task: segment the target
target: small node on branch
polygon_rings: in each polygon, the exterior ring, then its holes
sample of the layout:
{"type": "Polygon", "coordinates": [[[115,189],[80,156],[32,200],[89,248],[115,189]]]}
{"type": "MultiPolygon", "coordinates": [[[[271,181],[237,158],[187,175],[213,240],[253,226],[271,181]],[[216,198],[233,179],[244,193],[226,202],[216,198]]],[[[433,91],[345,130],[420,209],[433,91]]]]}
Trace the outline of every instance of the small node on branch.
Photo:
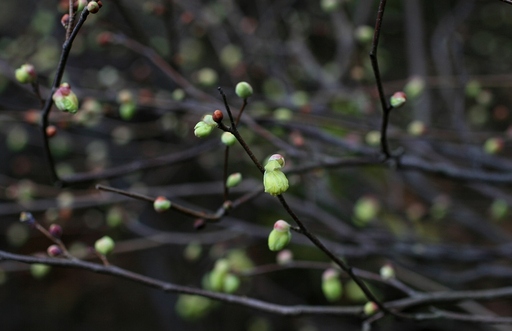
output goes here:
{"type": "Polygon", "coordinates": [[[223,112],[220,110],[215,110],[213,113],[212,118],[214,122],[219,123],[223,120],[223,112]]]}

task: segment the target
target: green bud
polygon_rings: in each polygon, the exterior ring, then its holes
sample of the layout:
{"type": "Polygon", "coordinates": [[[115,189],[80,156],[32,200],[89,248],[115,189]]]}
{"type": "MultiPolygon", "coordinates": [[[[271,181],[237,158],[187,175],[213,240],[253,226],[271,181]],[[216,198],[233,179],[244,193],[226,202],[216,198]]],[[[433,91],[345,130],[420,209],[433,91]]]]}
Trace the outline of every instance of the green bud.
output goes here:
{"type": "Polygon", "coordinates": [[[354,215],[357,221],[361,222],[363,226],[364,225],[372,220],[376,217],[379,212],[380,208],[380,204],[378,200],[371,196],[364,196],[358,199],[354,207],[354,215]]]}
{"type": "Polygon", "coordinates": [[[197,73],[197,79],[200,84],[204,86],[212,86],[216,83],[218,79],[218,75],[216,71],[210,68],[202,68],[204,69],[200,69],[197,73]]]}
{"type": "Polygon", "coordinates": [[[240,284],[240,279],[236,275],[229,273],[224,277],[223,288],[223,292],[228,293],[233,293],[239,288],[240,284]]]}
{"type": "Polygon", "coordinates": [[[410,134],[414,136],[420,136],[426,133],[427,132],[427,128],[425,124],[422,121],[416,120],[414,121],[413,121],[408,125],[407,130],[409,133],[410,134]]]}
{"type": "Polygon", "coordinates": [[[409,98],[414,99],[420,96],[423,92],[425,88],[425,83],[423,79],[420,77],[416,76],[411,78],[405,86],[404,91],[409,98]]]}
{"type": "Polygon", "coordinates": [[[364,44],[370,43],[373,39],[374,35],[374,28],[370,26],[366,25],[363,25],[356,28],[354,33],[356,39],[359,43],[364,44]]]}
{"type": "Polygon", "coordinates": [[[203,138],[209,136],[213,129],[214,128],[203,121],[201,121],[197,123],[194,128],[194,135],[199,138],[203,138]]]}
{"type": "Polygon", "coordinates": [[[236,86],[235,91],[238,97],[245,99],[253,95],[253,90],[252,86],[248,83],[243,81],[244,82],[239,82],[236,86]]]}
{"type": "Polygon", "coordinates": [[[200,296],[194,295],[180,294],[176,303],[175,309],[178,315],[182,318],[188,320],[195,320],[203,317],[209,311],[212,306],[212,302],[210,299],[200,296]]]}
{"type": "Polygon", "coordinates": [[[35,263],[30,266],[30,272],[33,277],[38,279],[42,278],[48,274],[50,272],[51,268],[50,266],[43,264],[35,263]]]}
{"type": "Polygon", "coordinates": [[[129,120],[133,118],[136,112],[137,108],[136,104],[131,102],[127,103],[122,103],[120,106],[119,111],[120,117],[124,120],[129,120]]]}
{"type": "Polygon", "coordinates": [[[379,309],[376,303],[371,301],[366,303],[363,309],[364,313],[366,316],[370,316],[376,313],[379,309]]]}
{"type": "Polygon", "coordinates": [[[231,146],[236,143],[237,139],[236,138],[232,133],[228,132],[224,132],[221,137],[221,142],[227,146],[231,146]]]}
{"type": "Polygon", "coordinates": [[[87,0],[78,0],[77,3],[77,11],[80,12],[85,8],[86,5],[87,7],[87,0]]]}
{"type": "Polygon", "coordinates": [[[19,82],[23,84],[32,83],[36,81],[37,77],[37,75],[34,66],[30,64],[23,64],[21,67],[15,70],[15,76],[18,81],[19,82]]]}
{"type": "Polygon", "coordinates": [[[322,279],[322,290],[324,295],[328,301],[332,302],[337,300],[341,298],[342,292],[342,284],[339,278],[339,274],[337,270],[331,268],[323,272],[322,279]]]}
{"type": "Polygon", "coordinates": [[[200,256],[202,252],[202,247],[200,243],[193,241],[192,241],[185,247],[184,254],[185,259],[189,261],[196,261],[200,256]]]}
{"type": "Polygon", "coordinates": [[[397,92],[396,92],[391,96],[390,101],[391,106],[395,108],[398,108],[402,106],[406,103],[407,97],[405,93],[401,91],[397,92]]]}
{"type": "Polygon", "coordinates": [[[285,175],[282,171],[278,169],[279,170],[274,170],[268,171],[267,169],[264,173],[264,187],[265,191],[271,195],[275,196],[279,195],[283,193],[288,189],[289,185],[288,180],[285,175]]]}
{"type": "Polygon", "coordinates": [[[492,202],[490,209],[490,213],[493,219],[498,220],[502,219],[507,215],[508,211],[508,204],[505,200],[501,199],[497,199],[492,202]]]}
{"type": "Polygon", "coordinates": [[[229,188],[235,187],[235,186],[239,185],[242,180],[242,176],[241,173],[237,172],[238,173],[234,173],[229,176],[226,181],[226,186],[229,188]]]}
{"type": "Polygon", "coordinates": [[[500,152],[503,148],[504,147],[504,143],[503,139],[496,137],[492,138],[490,138],[485,141],[483,148],[486,153],[491,154],[496,154],[500,152]]]}
{"type": "Polygon", "coordinates": [[[160,196],[155,199],[153,204],[155,211],[159,212],[160,213],[166,211],[171,208],[171,201],[170,201],[166,198],[162,196],[160,196]]]}
{"type": "Polygon", "coordinates": [[[116,227],[122,224],[123,222],[123,213],[122,209],[118,206],[114,206],[109,209],[106,216],[106,222],[109,227],[116,227]]]}
{"type": "Polygon", "coordinates": [[[98,12],[101,7],[98,2],[95,1],[91,1],[87,4],[87,8],[90,13],[94,14],[98,12]]]}
{"type": "Polygon", "coordinates": [[[341,3],[341,0],[321,0],[320,4],[321,8],[323,11],[328,13],[332,12],[336,10],[340,7],[341,3]]]}
{"type": "Polygon", "coordinates": [[[268,246],[271,251],[279,251],[286,247],[290,241],[291,237],[290,224],[289,224],[283,220],[278,220],[274,225],[273,229],[269,235],[268,240],[268,246]]]}
{"type": "Polygon", "coordinates": [[[392,265],[390,264],[386,264],[380,268],[380,276],[383,278],[381,279],[387,280],[395,278],[395,271],[392,265]]]}
{"type": "Polygon", "coordinates": [[[62,83],[58,89],[55,92],[52,97],[56,105],[59,110],[72,113],[76,113],[79,105],[77,96],[71,89],[68,83],[62,83]]]}
{"type": "Polygon", "coordinates": [[[381,132],[376,130],[372,130],[365,135],[365,141],[368,145],[373,146],[380,146],[381,132]]]}
{"type": "Polygon", "coordinates": [[[96,241],[94,246],[96,251],[101,254],[103,255],[107,255],[112,252],[115,246],[115,242],[112,238],[108,236],[104,236],[96,241]]]}

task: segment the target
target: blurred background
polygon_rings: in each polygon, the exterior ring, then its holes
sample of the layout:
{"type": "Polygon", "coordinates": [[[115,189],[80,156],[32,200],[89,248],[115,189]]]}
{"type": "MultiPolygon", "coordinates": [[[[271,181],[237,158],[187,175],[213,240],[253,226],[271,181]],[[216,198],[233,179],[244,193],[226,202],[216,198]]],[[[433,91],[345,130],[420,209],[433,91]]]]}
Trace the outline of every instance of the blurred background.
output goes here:
{"type": "MultiPolygon", "coordinates": [[[[260,266],[276,264],[276,253],[268,251],[267,238],[276,219],[291,221],[276,199],[263,193],[234,209],[221,221],[196,230],[196,219],[173,211],[157,214],[150,203],[94,189],[97,183],[155,197],[161,195],[194,209],[215,212],[223,203],[224,150],[219,129],[203,140],[194,136],[193,128],[203,115],[224,108],[217,87],[222,87],[235,114],[243,104],[234,92],[236,83],[247,80],[255,89],[238,128],[261,162],[277,151],[286,157],[287,170],[311,166],[309,170],[290,172],[289,203],[302,220],[349,264],[376,273],[387,263],[394,264],[399,279],[421,291],[480,289],[509,286],[512,273],[510,262],[510,184],[458,179],[382,166],[326,167],[326,162],[379,155],[381,109],[369,56],[379,1],[359,0],[265,0],[250,2],[230,0],[104,0],[100,12],[88,16],[73,45],[62,81],[69,83],[81,102],[76,115],[53,109],[49,120],[58,132],[49,142],[58,176],[70,185],[54,186],[39,127],[41,103],[30,86],[18,83],[13,72],[26,62],[35,65],[42,98],[48,98],[66,33],[61,21],[69,1],[1,0],[0,13],[0,250],[21,254],[44,255],[51,242],[38,231],[18,221],[20,212],[29,210],[43,227],[55,223],[63,226],[63,241],[74,256],[101,263],[89,250],[97,239],[107,234],[117,242],[109,261],[114,265],[171,283],[201,287],[219,259],[226,259],[241,281],[235,294],[286,305],[357,305],[367,301],[350,280],[343,276],[343,296],[330,304],[321,291],[322,272],[329,267],[329,261],[302,236],[295,234],[289,247],[296,261],[315,261],[319,265],[250,274],[260,266]],[[122,170],[133,165],[137,171],[122,170]]],[[[391,149],[430,164],[485,173],[506,173],[511,168],[510,65],[512,58],[512,6],[499,1],[431,1],[388,1],[382,28],[378,57],[386,96],[404,90],[408,101],[402,108],[392,110],[388,132],[391,149]]],[[[285,317],[236,306],[165,293],[124,280],[80,270],[38,267],[6,261],[0,263],[0,313],[3,330],[319,330],[360,329],[360,318],[323,316],[285,317]]],[[[230,148],[228,173],[240,172],[245,180],[229,193],[232,200],[262,187],[260,173],[239,145],[230,148]]],[[[451,330],[461,322],[437,321],[418,323],[387,318],[376,324],[375,330],[451,330]]],[[[482,303],[479,308],[504,316],[512,316],[512,306],[507,299],[482,303]]],[[[378,282],[367,282],[384,301],[403,297],[399,292],[378,282]]],[[[466,330],[489,330],[491,326],[465,323],[466,330]]]]}

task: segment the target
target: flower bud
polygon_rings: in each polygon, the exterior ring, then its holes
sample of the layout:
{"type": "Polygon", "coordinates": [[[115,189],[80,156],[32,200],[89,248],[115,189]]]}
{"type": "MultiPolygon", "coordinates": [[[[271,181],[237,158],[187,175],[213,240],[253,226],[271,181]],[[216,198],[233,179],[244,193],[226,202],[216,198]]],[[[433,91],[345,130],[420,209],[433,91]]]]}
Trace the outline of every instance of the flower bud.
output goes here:
{"type": "Polygon", "coordinates": [[[404,87],[404,91],[406,94],[410,99],[414,99],[420,96],[423,92],[425,88],[425,82],[422,78],[418,76],[413,76],[404,87]]]}
{"type": "Polygon", "coordinates": [[[395,108],[398,108],[402,106],[406,103],[407,97],[405,93],[401,91],[397,92],[396,92],[391,96],[390,101],[391,106],[395,108]]]}
{"type": "Polygon", "coordinates": [[[57,128],[53,125],[49,125],[46,129],[46,135],[50,138],[56,135],[57,131],[57,128]]]}
{"type": "Polygon", "coordinates": [[[283,156],[279,154],[273,154],[269,159],[266,166],[265,165],[265,170],[274,170],[283,167],[285,164],[285,160],[283,156]]]}
{"type": "Polygon", "coordinates": [[[212,127],[216,127],[217,125],[213,118],[213,116],[209,114],[203,116],[202,121],[206,123],[208,125],[212,127]]]}
{"type": "Polygon", "coordinates": [[[242,180],[242,176],[241,173],[237,172],[238,173],[234,173],[229,176],[226,181],[226,186],[229,188],[235,187],[235,186],[239,185],[242,180]]]}
{"type": "Polygon", "coordinates": [[[228,273],[229,269],[229,264],[228,260],[224,259],[220,259],[216,261],[216,262],[213,270],[209,273],[208,278],[208,286],[211,290],[216,291],[223,291],[224,287],[225,278],[228,273]]]}
{"type": "Polygon", "coordinates": [[[51,268],[50,266],[43,264],[35,263],[30,266],[30,272],[33,277],[38,279],[42,278],[48,274],[50,272],[51,268]]]}
{"type": "Polygon", "coordinates": [[[55,92],[52,97],[58,109],[65,112],[76,113],[79,105],[77,96],[71,89],[69,83],[62,83],[58,89],[55,92]]]}
{"type": "Polygon", "coordinates": [[[78,11],[82,11],[87,5],[87,0],[78,0],[75,2],[76,10],[78,11]]]}
{"type": "Polygon", "coordinates": [[[34,66],[30,64],[23,64],[21,67],[15,70],[15,76],[18,81],[19,82],[23,84],[36,82],[37,76],[34,66]]]}
{"type": "Polygon", "coordinates": [[[119,108],[119,113],[120,117],[124,120],[131,120],[134,116],[137,110],[137,108],[136,104],[132,102],[127,102],[129,103],[122,103],[119,108]]]}
{"type": "Polygon", "coordinates": [[[503,148],[504,146],[504,142],[502,138],[494,137],[495,138],[490,138],[485,141],[484,146],[483,148],[486,153],[491,154],[496,154],[500,152],[503,148]]]}
{"type": "Polygon", "coordinates": [[[224,278],[222,291],[226,293],[233,293],[239,288],[240,284],[240,279],[236,275],[229,273],[224,277],[224,278]]]}
{"type": "Polygon", "coordinates": [[[375,302],[374,302],[371,301],[366,303],[363,309],[364,313],[366,316],[370,316],[376,313],[379,309],[379,308],[375,302]]]}
{"type": "Polygon", "coordinates": [[[320,5],[323,11],[328,13],[333,12],[338,9],[341,5],[342,1],[340,0],[322,0],[320,3],[320,5]]]}
{"type": "Polygon", "coordinates": [[[507,201],[499,198],[493,201],[490,208],[490,213],[493,219],[496,220],[500,220],[504,218],[507,216],[509,207],[507,201]]]}
{"type": "Polygon", "coordinates": [[[87,9],[90,13],[94,14],[98,12],[100,8],[100,5],[95,1],[90,1],[87,5],[87,9]]]}
{"type": "Polygon", "coordinates": [[[212,118],[214,122],[218,123],[222,121],[223,119],[223,114],[221,110],[215,110],[213,113],[212,118]]]}
{"type": "Polygon", "coordinates": [[[194,135],[199,138],[207,137],[212,132],[213,128],[209,125],[204,122],[205,121],[201,121],[197,123],[194,128],[194,135]]]}
{"type": "Polygon", "coordinates": [[[35,223],[35,219],[31,213],[29,212],[21,212],[20,215],[20,222],[29,224],[30,225],[34,224],[35,223]]]}
{"type": "Polygon", "coordinates": [[[381,132],[376,130],[371,130],[373,131],[369,131],[365,136],[365,141],[368,145],[373,146],[379,146],[380,144],[381,136],[381,132]]]}
{"type": "Polygon", "coordinates": [[[189,261],[196,261],[200,256],[202,252],[202,247],[200,243],[193,241],[192,241],[185,247],[184,254],[185,259],[189,261]]]}
{"type": "Polygon", "coordinates": [[[322,278],[322,290],[324,295],[328,301],[332,302],[337,300],[341,298],[342,292],[342,284],[339,278],[339,274],[337,270],[331,268],[324,271],[322,278]]]}
{"type": "Polygon", "coordinates": [[[386,264],[380,268],[380,275],[382,279],[387,280],[395,278],[395,271],[392,265],[390,264],[386,264]]]}
{"type": "Polygon", "coordinates": [[[108,236],[104,236],[96,241],[94,247],[97,252],[103,255],[107,255],[112,252],[115,246],[115,242],[112,238],[108,236]]]}
{"type": "Polygon", "coordinates": [[[55,238],[60,238],[62,235],[63,231],[61,226],[57,224],[51,224],[49,228],[49,231],[51,235],[55,238]]]}
{"type": "Polygon", "coordinates": [[[288,249],[284,249],[277,254],[276,259],[277,264],[282,265],[284,265],[293,261],[293,255],[292,251],[288,249]]]}
{"type": "Polygon", "coordinates": [[[248,83],[243,81],[238,83],[235,88],[235,91],[238,97],[245,99],[253,95],[253,90],[252,86],[248,83]]]}
{"type": "Polygon", "coordinates": [[[372,220],[376,217],[379,212],[380,208],[380,204],[378,200],[371,196],[364,196],[358,199],[354,207],[354,218],[362,224],[360,225],[364,225],[372,220]]]}
{"type": "Polygon", "coordinates": [[[50,257],[54,257],[58,256],[62,254],[62,249],[57,245],[52,245],[47,248],[47,253],[50,257]]]}
{"type": "Polygon", "coordinates": [[[370,43],[373,39],[374,35],[374,28],[370,26],[366,25],[361,25],[356,28],[354,32],[355,37],[357,41],[361,44],[366,44],[370,43]]]}
{"type": "Polygon", "coordinates": [[[182,318],[188,320],[196,320],[201,318],[206,315],[213,305],[212,301],[210,299],[197,295],[180,294],[176,303],[175,309],[178,315],[182,318]]]}
{"type": "Polygon", "coordinates": [[[153,204],[155,211],[159,212],[160,213],[168,210],[171,206],[171,201],[170,201],[166,198],[162,196],[160,196],[155,199],[153,204]]]}
{"type": "Polygon", "coordinates": [[[416,120],[410,123],[407,128],[408,133],[414,136],[419,136],[424,135],[427,131],[427,127],[422,121],[416,120]]]}
{"type": "Polygon", "coordinates": [[[281,170],[277,169],[278,170],[270,170],[272,171],[266,170],[264,173],[264,180],[263,178],[265,192],[275,196],[279,195],[283,193],[288,189],[289,185],[288,180],[285,175],[281,170]]]}
{"type": "Polygon", "coordinates": [[[221,137],[221,142],[227,146],[232,146],[237,140],[235,136],[232,133],[228,132],[224,132],[221,137]]]}
{"type": "Polygon", "coordinates": [[[289,224],[283,220],[278,220],[274,225],[273,229],[269,235],[268,240],[268,246],[271,251],[278,251],[282,250],[286,246],[287,246],[291,239],[290,223],[289,224]]]}

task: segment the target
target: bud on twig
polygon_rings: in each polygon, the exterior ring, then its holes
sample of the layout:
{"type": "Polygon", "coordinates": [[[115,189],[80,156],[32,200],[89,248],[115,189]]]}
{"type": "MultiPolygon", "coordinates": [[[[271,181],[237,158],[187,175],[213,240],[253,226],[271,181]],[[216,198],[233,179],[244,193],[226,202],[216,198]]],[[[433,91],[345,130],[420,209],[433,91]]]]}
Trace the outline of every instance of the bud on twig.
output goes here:
{"type": "Polygon", "coordinates": [[[252,96],[253,92],[253,88],[252,87],[249,83],[245,82],[240,82],[236,85],[235,90],[236,94],[241,98],[246,99],[251,96],[252,96]]]}
{"type": "Polygon", "coordinates": [[[170,201],[166,198],[162,196],[160,196],[156,198],[153,204],[155,211],[159,212],[160,213],[168,210],[171,206],[171,201],[170,201]]]}
{"type": "Polygon", "coordinates": [[[332,268],[325,270],[322,276],[322,290],[324,295],[328,301],[332,302],[337,300],[341,297],[342,293],[342,284],[339,278],[339,272],[336,270],[332,268]]]}
{"type": "Polygon", "coordinates": [[[97,252],[103,255],[107,255],[112,252],[115,246],[115,242],[112,238],[108,236],[104,236],[96,241],[94,247],[97,252]]]}
{"type": "Polygon", "coordinates": [[[391,96],[390,101],[391,106],[395,108],[398,108],[402,106],[406,103],[407,97],[405,93],[401,91],[397,92],[396,92],[391,96]]]}
{"type": "Polygon", "coordinates": [[[221,137],[221,142],[227,146],[231,146],[235,143],[237,139],[236,138],[232,133],[228,132],[224,132],[221,137]]]}
{"type": "Polygon", "coordinates": [[[55,92],[52,97],[58,109],[65,112],[76,113],[79,105],[77,96],[71,89],[70,85],[67,83],[62,83],[58,89],[55,92]]]}
{"type": "Polygon", "coordinates": [[[61,226],[57,224],[51,224],[49,228],[49,231],[52,236],[58,239],[62,236],[63,231],[61,226]]]}
{"type": "Polygon", "coordinates": [[[235,186],[239,185],[242,180],[242,176],[241,173],[237,172],[238,173],[234,173],[229,176],[226,181],[226,186],[229,188],[235,187],[235,186]]]}
{"type": "Polygon", "coordinates": [[[264,187],[266,192],[274,196],[279,195],[283,193],[288,189],[289,185],[288,180],[285,175],[281,170],[285,163],[284,158],[279,154],[273,154],[269,159],[265,166],[264,179],[264,187]]]}
{"type": "Polygon", "coordinates": [[[50,257],[54,257],[58,256],[62,254],[62,249],[57,245],[52,245],[47,248],[47,253],[50,257]]]}
{"type": "Polygon", "coordinates": [[[291,237],[290,224],[283,220],[279,220],[275,222],[273,229],[269,235],[268,240],[268,246],[271,251],[279,251],[286,247],[290,241],[291,237]]]}
{"type": "Polygon", "coordinates": [[[223,114],[221,110],[215,110],[213,113],[212,118],[214,122],[219,123],[223,120],[223,114]]]}
{"type": "Polygon", "coordinates": [[[20,68],[16,69],[15,74],[15,76],[18,81],[19,82],[23,84],[32,83],[36,81],[37,75],[34,66],[30,64],[23,64],[20,68]]]}

